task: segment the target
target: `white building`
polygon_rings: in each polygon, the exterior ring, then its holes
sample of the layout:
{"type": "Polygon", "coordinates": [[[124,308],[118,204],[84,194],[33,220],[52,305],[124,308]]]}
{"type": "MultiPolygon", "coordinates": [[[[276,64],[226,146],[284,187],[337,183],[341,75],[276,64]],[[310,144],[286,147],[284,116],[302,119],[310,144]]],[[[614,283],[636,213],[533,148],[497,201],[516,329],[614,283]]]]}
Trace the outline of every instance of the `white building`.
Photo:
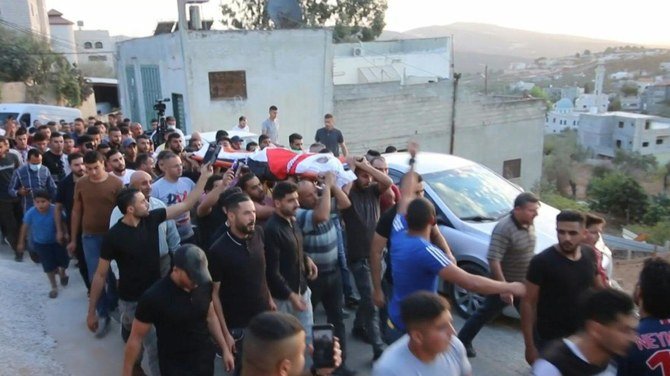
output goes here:
{"type": "Polygon", "coordinates": [[[574,106],[572,102],[569,98],[562,98],[554,104],[552,111],[547,114],[545,124],[545,133],[550,134],[559,133],[566,129],[578,129],[580,113],[574,111],[574,106]]]}
{"type": "Polygon", "coordinates": [[[5,27],[22,33],[26,33],[43,38],[48,41],[50,36],[49,22],[45,2],[45,0],[0,0],[0,24],[5,27]]]}
{"type": "Polygon", "coordinates": [[[54,9],[48,11],[51,42],[50,43],[53,51],[61,53],[67,58],[70,63],[74,64],[78,64],[78,59],[73,27],[74,23],[62,17],[62,13],[54,9]]]}
{"type": "Polygon", "coordinates": [[[76,49],[79,56],[79,64],[98,64],[113,69],[115,68],[115,45],[107,30],[74,30],[74,39],[76,43],[76,49]]]}
{"type": "Polygon", "coordinates": [[[410,84],[430,82],[435,82],[440,78],[451,76],[450,61],[444,59],[449,57],[452,49],[450,38],[429,38],[425,39],[414,39],[383,41],[368,43],[342,43],[333,45],[333,80],[335,85],[398,81],[404,84],[410,84]]]}
{"type": "Polygon", "coordinates": [[[580,118],[579,137],[580,143],[592,151],[594,155],[613,157],[617,149],[640,153],[644,155],[653,154],[661,164],[670,160],[670,118],[659,117],[625,112],[609,112],[601,114],[582,114],[580,118]]]}
{"type": "Polygon", "coordinates": [[[603,113],[608,110],[609,102],[609,96],[603,93],[603,89],[605,73],[605,69],[603,65],[599,65],[595,70],[596,73],[593,93],[589,94],[583,94],[578,97],[575,102],[575,111],[580,112],[599,113],[603,113]]]}

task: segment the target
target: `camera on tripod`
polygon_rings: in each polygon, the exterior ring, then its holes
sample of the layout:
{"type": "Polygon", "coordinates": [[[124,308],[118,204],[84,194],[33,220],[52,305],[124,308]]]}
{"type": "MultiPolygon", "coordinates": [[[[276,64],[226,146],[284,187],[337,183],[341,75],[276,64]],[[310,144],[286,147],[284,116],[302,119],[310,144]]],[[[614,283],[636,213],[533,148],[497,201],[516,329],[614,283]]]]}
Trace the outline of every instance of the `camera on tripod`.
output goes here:
{"type": "Polygon", "coordinates": [[[161,144],[165,141],[164,138],[167,133],[167,127],[165,119],[165,114],[166,106],[164,102],[169,102],[171,98],[165,98],[163,99],[158,99],[153,107],[154,111],[156,111],[158,120],[159,120],[159,125],[157,129],[152,138],[152,140],[156,146],[161,144]]]}
{"type": "Polygon", "coordinates": [[[159,118],[165,115],[166,106],[164,102],[169,102],[171,98],[163,98],[165,99],[160,99],[156,100],[156,104],[153,107],[154,111],[156,111],[158,115],[159,118]]]}

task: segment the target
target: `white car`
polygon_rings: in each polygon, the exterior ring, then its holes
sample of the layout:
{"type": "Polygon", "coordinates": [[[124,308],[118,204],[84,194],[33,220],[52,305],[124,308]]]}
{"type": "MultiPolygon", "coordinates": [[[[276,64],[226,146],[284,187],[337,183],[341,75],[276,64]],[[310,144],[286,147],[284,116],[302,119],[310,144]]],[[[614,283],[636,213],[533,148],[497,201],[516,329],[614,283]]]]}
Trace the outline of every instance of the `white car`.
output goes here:
{"type": "MultiPolygon", "coordinates": [[[[505,179],[486,167],[474,162],[455,156],[436,153],[422,152],[417,155],[415,169],[423,178],[425,189],[425,195],[435,206],[438,225],[452,250],[460,267],[472,274],[489,275],[487,256],[490,236],[499,219],[513,210],[513,203],[517,195],[523,192],[521,188],[505,179]]],[[[534,221],[537,239],[535,253],[538,253],[557,242],[555,220],[558,210],[546,204],[541,204],[539,214],[534,221]]],[[[483,301],[483,297],[452,284],[442,283],[441,290],[453,298],[457,312],[466,318],[475,311],[483,301]]],[[[405,153],[384,154],[389,167],[389,174],[397,185],[408,168],[409,154],[405,153]]]]}
{"type": "MultiPolygon", "coordinates": [[[[234,136],[240,137],[243,141],[242,148],[244,149],[249,142],[258,142],[259,135],[249,132],[240,131],[232,130],[227,130],[228,138],[232,138],[234,136]]],[[[216,135],[217,131],[212,131],[208,132],[199,132],[203,140],[208,143],[212,144],[216,143],[216,135]]],[[[185,136],[186,145],[192,136],[189,135],[185,136]]]]}

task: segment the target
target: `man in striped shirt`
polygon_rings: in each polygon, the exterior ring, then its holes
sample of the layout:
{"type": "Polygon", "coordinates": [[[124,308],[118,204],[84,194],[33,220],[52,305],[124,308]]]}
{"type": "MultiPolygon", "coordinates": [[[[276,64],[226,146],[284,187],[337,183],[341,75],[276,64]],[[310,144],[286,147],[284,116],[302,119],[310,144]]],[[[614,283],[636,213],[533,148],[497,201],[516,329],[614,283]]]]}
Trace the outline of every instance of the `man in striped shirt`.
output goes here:
{"type": "Polygon", "coordinates": [[[406,333],[406,328],[401,318],[400,303],[407,296],[417,291],[437,292],[438,277],[450,283],[455,283],[469,290],[485,294],[498,294],[503,293],[518,296],[525,294],[525,288],[521,282],[506,283],[467,273],[449,260],[442,250],[430,243],[431,230],[436,220],[435,209],[431,202],[424,198],[412,198],[418,178],[414,172],[414,157],[419,146],[412,142],[408,147],[411,157],[408,178],[403,179],[401,189],[401,198],[398,204],[398,213],[394,219],[391,237],[391,262],[394,287],[389,307],[389,329],[386,334],[387,340],[396,340],[406,333]]]}
{"type": "MultiPolygon", "coordinates": [[[[539,199],[532,193],[524,192],[517,196],[514,203],[514,209],[506,216],[502,218],[494,228],[491,237],[488,254],[488,260],[492,278],[499,281],[523,282],[531,259],[534,255],[536,239],[533,221],[538,214],[540,203],[539,199]]],[[[520,301],[509,294],[493,294],[487,296],[483,304],[467,321],[459,333],[459,338],[466,348],[468,357],[475,357],[476,353],[471,342],[484,325],[499,316],[505,307],[510,304],[514,304],[518,312],[520,301]]]]}
{"type": "Polygon", "coordinates": [[[354,373],[345,367],[346,353],[346,335],[343,316],[342,283],[338,259],[338,230],[331,216],[332,210],[342,210],[352,206],[349,198],[336,183],[336,177],[331,171],[325,174],[320,197],[317,186],[310,181],[301,181],[298,190],[300,207],[296,215],[297,222],[303,233],[303,247],[305,254],[309,256],[317,266],[319,272],[316,279],[307,283],[312,292],[311,297],[312,306],[316,307],[319,303],[323,304],[327,318],[327,322],[334,325],[335,336],[339,338],[342,351],[342,364],[337,371],[339,375],[353,375],[354,373]],[[336,204],[336,208],[333,207],[332,203],[336,204]]]}

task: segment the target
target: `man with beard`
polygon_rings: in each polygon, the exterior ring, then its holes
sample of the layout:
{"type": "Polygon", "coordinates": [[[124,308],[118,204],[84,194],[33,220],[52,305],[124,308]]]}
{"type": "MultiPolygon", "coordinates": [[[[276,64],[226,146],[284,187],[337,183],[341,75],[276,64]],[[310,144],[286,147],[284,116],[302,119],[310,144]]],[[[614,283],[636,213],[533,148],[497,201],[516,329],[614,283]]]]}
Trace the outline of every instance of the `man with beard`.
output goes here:
{"type": "Polygon", "coordinates": [[[311,292],[307,285],[307,279],[312,280],[316,279],[318,272],[316,265],[303,251],[303,239],[302,232],[295,219],[299,204],[297,186],[290,182],[278,182],[273,191],[273,199],[276,211],[267,222],[265,228],[265,252],[267,264],[267,280],[270,291],[279,311],[291,314],[297,318],[305,329],[308,338],[307,343],[311,343],[311,330],[313,323],[313,313],[311,301],[311,292]]]}
{"type": "Polygon", "coordinates": [[[135,139],[137,143],[137,152],[138,154],[145,153],[153,153],[153,150],[152,143],[149,137],[145,135],[141,135],[135,139]]]}
{"type": "Polygon", "coordinates": [[[62,134],[57,132],[51,133],[50,139],[49,150],[43,154],[43,165],[48,168],[54,181],[57,183],[70,173],[67,156],[64,152],[64,139],[62,134]]]}
{"type": "MultiPolygon", "coordinates": [[[[83,160],[83,155],[80,153],[73,153],[68,156],[68,160],[71,173],[58,183],[57,192],[55,199],[56,210],[55,211],[56,220],[62,220],[61,216],[64,211],[66,217],[64,222],[69,230],[71,223],[71,218],[74,201],[75,186],[77,181],[85,175],[85,168],[83,160]]],[[[76,242],[75,255],[77,259],[79,271],[88,291],[90,291],[90,283],[88,275],[88,271],[80,235],[76,242]]],[[[65,238],[66,234],[61,234],[64,236],[57,240],[65,245],[65,238]]]]}
{"type": "Polygon", "coordinates": [[[233,188],[220,195],[220,206],[224,208],[228,226],[223,234],[210,248],[208,254],[209,268],[213,282],[213,303],[229,348],[222,350],[224,354],[235,354],[235,373],[239,375],[240,369],[244,334],[251,318],[265,311],[277,309],[270,295],[266,279],[266,270],[263,228],[256,226],[255,209],[252,200],[238,188],[233,188]]]}
{"type": "Polygon", "coordinates": [[[272,198],[268,197],[264,186],[258,177],[252,173],[248,173],[240,177],[237,186],[241,188],[243,192],[247,194],[252,200],[254,204],[256,213],[256,222],[262,227],[269,218],[274,214],[275,210],[272,200],[272,198]]]}
{"type": "MultiPolygon", "coordinates": [[[[204,164],[201,169],[201,177],[193,190],[183,201],[174,205],[150,210],[148,198],[136,188],[126,188],[117,194],[117,206],[124,217],[113,225],[103,239],[98,267],[92,280],[87,319],[88,329],[96,332],[98,325],[95,308],[108,275],[111,261],[116,260],[119,271],[118,287],[119,299],[119,310],[121,314],[121,324],[130,332],[140,296],[162,277],[161,268],[159,226],[167,220],[173,219],[192,208],[197,202],[203,192],[205,182],[212,173],[212,165],[204,164]]],[[[149,366],[152,375],[158,374],[158,356],[151,336],[147,336],[144,345],[149,357],[149,366]]]]}
{"type": "Polygon", "coordinates": [[[126,169],[126,165],[125,160],[122,153],[117,149],[111,149],[106,155],[107,160],[107,164],[110,168],[113,175],[118,178],[122,180],[124,187],[130,182],[130,177],[135,171],[131,169],[126,169]]]}
{"type": "Polygon", "coordinates": [[[521,324],[525,345],[525,356],[528,363],[532,365],[538,357],[538,351],[542,351],[549,341],[566,337],[575,333],[580,326],[580,313],[575,303],[583,292],[594,287],[602,287],[602,282],[598,274],[595,251],[592,247],[582,244],[586,232],[584,215],[579,212],[566,210],[560,212],[556,218],[558,243],[546,249],[532,258],[526,276],[526,296],[521,301],[521,324]]]}

